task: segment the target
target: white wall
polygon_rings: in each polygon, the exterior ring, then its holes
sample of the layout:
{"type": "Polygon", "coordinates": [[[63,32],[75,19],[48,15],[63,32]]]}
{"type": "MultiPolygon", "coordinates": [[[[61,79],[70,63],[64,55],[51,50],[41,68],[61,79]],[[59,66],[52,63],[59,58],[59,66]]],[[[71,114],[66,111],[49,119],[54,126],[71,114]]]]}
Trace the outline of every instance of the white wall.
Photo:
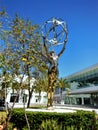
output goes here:
{"type": "MultiPolygon", "coordinates": [[[[32,103],[36,104],[41,103],[39,104],[47,104],[47,93],[45,92],[41,92],[41,99],[39,103],[39,99],[38,101],[39,94],[34,92],[33,91],[32,97],[30,103],[30,104],[34,104],[32,103]]],[[[10,103],[9,104],[10,105],[14,104],[12,102],[10,102],[11,94],[12,93],[14,92],[10,89],[7,90],[7,95],[6,102],[10,103]]],[[[21,90],[19,93],[19,99],[17,103],[14,103],[16,104],[21,106],[22,104],[23,106],[23,96],[21,90]]],[[[25,90],[24,92],[27,96],[27,101],[29,96],[28,94],[28,90],[25,90]]],[[[15,93],[16,93],[16,92],[15,91],[15,93]]]]}

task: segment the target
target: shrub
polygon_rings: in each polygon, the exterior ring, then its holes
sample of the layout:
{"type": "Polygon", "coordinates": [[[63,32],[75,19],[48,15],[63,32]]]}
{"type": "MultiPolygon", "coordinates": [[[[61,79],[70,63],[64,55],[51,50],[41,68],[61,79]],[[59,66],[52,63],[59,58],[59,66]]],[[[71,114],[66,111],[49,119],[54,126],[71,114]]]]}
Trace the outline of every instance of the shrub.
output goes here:
{"type": "MultiPolygon", "coordinates": [[[[54,128],[57,127],[60,129],[62,126],[62,130],[71,130],[71,127],[74,130],[81,130],[79,129],[86,130],[92,130],[96,127],[95,114],[94,112],[80,111],[78,111],[74,113],[64,113],[48,112],[27,112],[27,116],[30,124],[31,130],[38,130],[39,128],[41,129],[43,125],[43,123],[45,127],[45,123],[49,126],[51,126],[51,129],[54,125],[54,128]]],[[[26,126],[26,121],[24,115],[24,113],[22,109],[17,109],[13,111],[11,121],[12,122],[15,124],[13,125],[17,127],[17,128],[22,130],[24,127],[26,130],[27,124],[26,126]]],[[[57,129],[52,129],[55,130],[59,130],[57,129]]],[[[47,130],[45,129],[44,129],[42,130],[47,130]]]]}

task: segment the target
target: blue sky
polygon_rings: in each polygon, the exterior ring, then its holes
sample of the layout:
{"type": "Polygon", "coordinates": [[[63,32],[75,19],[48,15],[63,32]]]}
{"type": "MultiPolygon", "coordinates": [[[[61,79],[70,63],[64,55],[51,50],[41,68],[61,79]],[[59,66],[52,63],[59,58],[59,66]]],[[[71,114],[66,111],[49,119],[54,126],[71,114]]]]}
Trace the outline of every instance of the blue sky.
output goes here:
{"type": "Polygon", "coordinates": [[[59,76],[61,77],[65,77],[71,74],[81,70],[94,64],[98,63],[98,0],[0,0],[0,8],[5,8],[9,14],[13,17],[15,13],[18,13],[20,17],[26,18],[30,18],[33,22],[34,23],[41,25],[48,19],[52,17],[57,17],[61,18],[66,21],[68,28],[68,34],[69,38],[68,42],[66,46],[66,49],[62,56],[60,57],[59,62],[59,76]]]}

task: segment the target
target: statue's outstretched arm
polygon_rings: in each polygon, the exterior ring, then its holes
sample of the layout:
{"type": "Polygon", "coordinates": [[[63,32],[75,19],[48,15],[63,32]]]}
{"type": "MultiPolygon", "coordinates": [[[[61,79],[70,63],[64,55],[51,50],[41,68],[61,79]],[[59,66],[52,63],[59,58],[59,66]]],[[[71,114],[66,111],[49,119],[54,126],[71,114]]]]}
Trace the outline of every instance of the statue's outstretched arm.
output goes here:
{"type": "Polygon", "coordinates": [[[66,48],[66,44],[68,40],[68,32],[66,30],[66,38],[64,42],[62,50],[59,52],[58,57],[60,57],[66,48]]]}

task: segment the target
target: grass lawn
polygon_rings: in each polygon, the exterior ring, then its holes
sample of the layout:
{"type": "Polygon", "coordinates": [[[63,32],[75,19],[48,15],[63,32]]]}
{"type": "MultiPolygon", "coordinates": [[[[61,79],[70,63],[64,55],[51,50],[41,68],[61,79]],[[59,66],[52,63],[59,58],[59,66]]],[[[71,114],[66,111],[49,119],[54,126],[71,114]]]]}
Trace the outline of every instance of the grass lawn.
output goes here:
{"type": "MultiPolygon", "coordinates": [[[[1,125],[5,123],[6,125],[6,118],[7,116],[6,111],[0,111],[0,125],[1,125]]],[[[12,130],[12,125],[12,123],[8,123],[8,130],[12,130]]],[[[17,130],[18,129],[13,129],[13,130],[17,130]]],[[[4,126],[5,125],[3,125],[3,126],[4,126]]]]}
{"type": "Polygon", "coordinates": [[[4,111],[0,111],[0,125],[2,122],[3,121],[7,120],[6,119],[6,112],[4,111]]]}

